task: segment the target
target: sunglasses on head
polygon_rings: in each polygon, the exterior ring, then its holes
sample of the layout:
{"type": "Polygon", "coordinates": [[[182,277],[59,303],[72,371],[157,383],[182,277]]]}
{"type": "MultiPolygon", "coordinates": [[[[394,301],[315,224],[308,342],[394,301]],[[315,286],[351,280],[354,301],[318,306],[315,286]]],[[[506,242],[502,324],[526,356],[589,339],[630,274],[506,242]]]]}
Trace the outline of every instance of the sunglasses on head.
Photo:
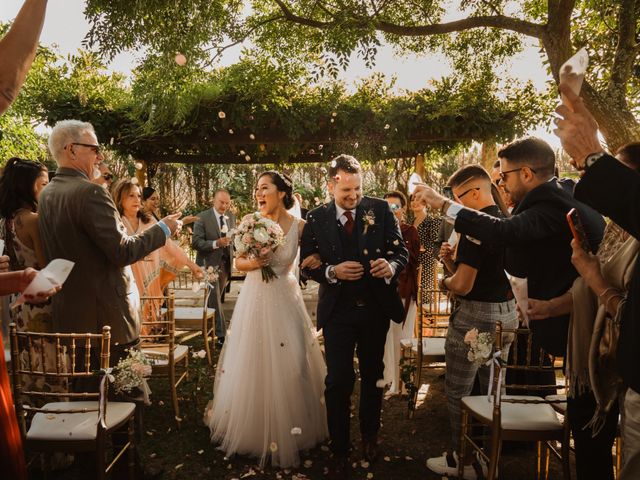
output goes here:
{"type": "Polygon", "coordinates": [[[103,174],[103,178],[108,181],[113,180],[113,174],[107,173],[108,174],[103,174]]]}

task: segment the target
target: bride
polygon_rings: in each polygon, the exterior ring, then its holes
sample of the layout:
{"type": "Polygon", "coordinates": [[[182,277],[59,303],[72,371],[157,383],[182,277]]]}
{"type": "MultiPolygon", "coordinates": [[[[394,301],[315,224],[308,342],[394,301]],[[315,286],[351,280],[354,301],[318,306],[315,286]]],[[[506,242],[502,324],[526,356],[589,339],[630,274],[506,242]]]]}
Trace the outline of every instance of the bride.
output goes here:
{"type": "MultiPolygon", "coordinates": [[[[285,468],[299,465],[299,451],[313,447],[325,439],[328,434],[323,397],[326,368],[295,274],[297,267],[298,246],[304,222],[286,211],[293,206],[292,183],[288,176],[275,171],[266,171],[259,176],[255,194],[260,214],[277,222],[285,234],[285,244],[258,258],[240,257],[236,258],[236,267],[247,274],[235,307],[226,341],[220,355],[214,385],[214,395],[205,412],[205,422],[210,428],[212,441],[218,443],[227,456],[238,454],[258,457],[262,467],[269,459],[272,465],[285,468]],[[269,264],[278,276],[267,283],[263,282],[260,269],[269,264]]],[[[302,263],[317,267],[321,262],[311,257],[302,263]]]]}

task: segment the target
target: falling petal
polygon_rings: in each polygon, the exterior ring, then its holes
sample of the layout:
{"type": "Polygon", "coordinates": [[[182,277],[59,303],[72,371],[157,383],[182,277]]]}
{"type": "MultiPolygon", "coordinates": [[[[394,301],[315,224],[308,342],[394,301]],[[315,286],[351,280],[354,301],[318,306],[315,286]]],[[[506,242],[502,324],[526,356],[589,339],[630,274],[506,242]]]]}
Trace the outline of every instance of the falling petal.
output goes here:
{"type": "Polygon", "coordinates": [[[204,452],[205,451],[201,449],[201,451],[200,449],[197,453],[200,455],[202,455],[204,452]]]}
{"type": "Polygon", "coordinates": [[[231,133],[233,136],[234,132],[233,129],[229,129],[228,131],[230,135],[231,133]]]}
{"type": "Polygon", "coordinates": [[[239,155],[245,155],[245,151],[244,150],[240,150],[239,153],[239,155]]]}
{"type": "Polygon", "coordinates": [[[110,140],[110,145],[113,145],[114,143],[114,137],[111,137],[110,140]]]}
{"type": "Polygon", "coordinates": [[[335,119],[334,121],[334,118],[331,118],[330,123],[334,123],[335,119]]]}
{"type": "Polygon", "coordinates": [[[179,464],[175,466],[174,469],[177,470],[183,467],[184,464],[179,464]]]}
{"type": "Polygon", "coordinates": [[[359,145],[358,142],[355,142],[353,146],[354,146],[355,149],[357,149],[359,145]]]}
{"type": "Polygon", "coordinates": [[[310,468],[313,464],[312,460],[307,459],[307,460],[304,461],[304,467],[306,468],[310,468]]]}
{"type": "Polygon", "coordinates": [[[131,178],[131,182],[133,185],[137,185],[139,182],[137,178],[135,177],[133,177],[131,178]]]}
{"type": "Polygon", "coordinates": [[[277,443],[273,442],[271,442],[269,447],[271,452],[275,453],[278,449],[278,447],[277,443]]]}
{"type": "Polygon", "coordinates": [[[218,112],[218,116],[221,120],[222,119],[226,118],[226,115],[224,111],[220,111],[218,112]]]}
{"type": "Polygon", "coordinates": [[[182,66],[186,65],[187,61],[187,60],[186,56],[180,53],[179,53],[175,55],[174,59],[177,65],[182,66]]]}
{"type": "Polygon", "coordinates": [[[313,148],[309,150],[309,154],[312,155],[316,154],[315,153],[315,151],[313,148]]]}
{"type": "Polygon", "coordinates": [[[397,239],[393,241],[393,244],[397,246],[398,244],[399,246],[399,242],[397,239]]]}
{"type": "Polygon", "coordinates": [[[336,117],[337,116],[337,112],[333,111],[335,112],[332,112],[332,117],[336,117]]]}
{"type": "Polygon", "coordinates": [[[384,129],[387,130],[391,127],[390,126],[389,124],[385,124],[384,129]]]}
{"type": "Polygon", "coordinates": [[[361,460],[361,467],[365,469],[368,469],[370,465],[369,462],[363,460],[362,462],[361,460]]]}
{"type": "Polygon", "coordinates": [[[247,161],[247,162],[251,160],[251,159],[250,155],[246,154],[248,155],[245,155],[245,161],[247,161]]]}
{"type": "Polygon", "coordinates": [[[292,427],[291,434],[294,435],[301,435],[302,433],[302,429],[299,427],[294,427],[293,429],[292,427]]]}
{"type": "Polygon", "coordinates": [[[384,379],[378,379],[376,383],[376,387],[380,388],[384,388],[386,385],[386,383],[384,379]]]}
{"type": "Polygon", "coordinates": [[[388,146],[384,145],[383,144],[382,149],[385,153],[387,151],[387,147],[388,146]]]}
{"type": "Polygon", "coordinates": [[[140,162],[136,162],[135,165],[135,169],[138,170],[142,170],[143,168],[143,164],[140,162]]]}
{"type": "Polygon", "coordinates": [[[364,255],[368,255],[368,249],[364,249],[363,251],[364,255]]]}
{"type": "Polygon", "coordinates": [[[260,151],[264,151],[262,152],[266,151],[266,146],[264,144],[260,144],[259,147],[260,151]]]}
{"type": "Polygon", "coordinates": [[[252,132],[249,136],[249,137],[251,140],[255,140],[255,136],[252,132]]]}
{"type": "Polygon", "coordinates": [[[323,149],[323,145],[321,143],[319,146],[318,144],[318,149],[321,150],[323,149]]]}

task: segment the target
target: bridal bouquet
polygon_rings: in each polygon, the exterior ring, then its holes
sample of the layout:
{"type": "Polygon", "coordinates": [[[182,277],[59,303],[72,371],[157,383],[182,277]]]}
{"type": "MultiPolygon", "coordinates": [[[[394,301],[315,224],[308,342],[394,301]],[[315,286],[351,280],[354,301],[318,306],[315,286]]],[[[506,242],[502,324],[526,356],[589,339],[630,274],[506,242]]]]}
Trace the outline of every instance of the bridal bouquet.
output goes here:
{"type": "Polygon", "coordinates": [[[470,348],[467,357],[469,361],[478,365],[484,364],[491,356],[493,349],[493,336],[488,332],[479,333],[476,327],[466,332],[464,339],[464,343],[468,344],[470,348]]]}
{"type": "MultiPolygon", "coordinates": [[[[245,217],[240,224],[234,231],[234,244],[236,255],[246,255],[256,257],[269,251],[275,251],[276,248],[284,243],[284,232],[277,222],[261,216],[258,212],[245,217]]],[[[262,276],[263,281],[268,282],[277,276],[271,266],[268,265],[261,268],[262,276]]]]}

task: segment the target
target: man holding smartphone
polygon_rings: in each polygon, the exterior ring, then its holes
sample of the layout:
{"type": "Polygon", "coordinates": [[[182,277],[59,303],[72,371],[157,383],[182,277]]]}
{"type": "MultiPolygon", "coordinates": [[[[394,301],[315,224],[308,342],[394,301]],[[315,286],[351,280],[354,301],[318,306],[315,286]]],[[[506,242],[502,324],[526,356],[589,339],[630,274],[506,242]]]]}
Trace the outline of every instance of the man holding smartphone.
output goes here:
{"type": "MultiPolygon", "coordinates": [[[[465,235],[460,235],[455,260],[449,244],[444,242],[441,252],[441,258],[452,275],[444,278],[441,286],[455,294],[458,302],[450,317],[445,346],[445,359],[446,367],[445,384],[452,435],[452,453],[429,459],[426,466],[439,475],[456,476],[460,459],[456,453],[461,433],[461,398],[471,394],[476,374],[480,375],[481,388],[486,391],[489,381],[489,367],[477,365],[467,359],[468,345],[464,343],[465,336],[470,329],[477,328],[479,333],[485,332],[494,333],[496,321],[501,321],[505,329],[515,329],[518,323],[515,304],[509,283],[504,271],[504,247],[487,243],[483,244],[465,235]]],[[[504,214],[496,204],[492,195],[491,178],[484,168],[478,165],[467,165],[455,172],[449,180],[449,189],[452,193],[452,197],[466,207],[499,218],[504,218],[504,214]]],[[[465,459],[464,479],[477,478],[470,459],[465,459]]],[[[505,339],[502,355],[507,360],[511,341],[511,337],[505,339]]]]}

